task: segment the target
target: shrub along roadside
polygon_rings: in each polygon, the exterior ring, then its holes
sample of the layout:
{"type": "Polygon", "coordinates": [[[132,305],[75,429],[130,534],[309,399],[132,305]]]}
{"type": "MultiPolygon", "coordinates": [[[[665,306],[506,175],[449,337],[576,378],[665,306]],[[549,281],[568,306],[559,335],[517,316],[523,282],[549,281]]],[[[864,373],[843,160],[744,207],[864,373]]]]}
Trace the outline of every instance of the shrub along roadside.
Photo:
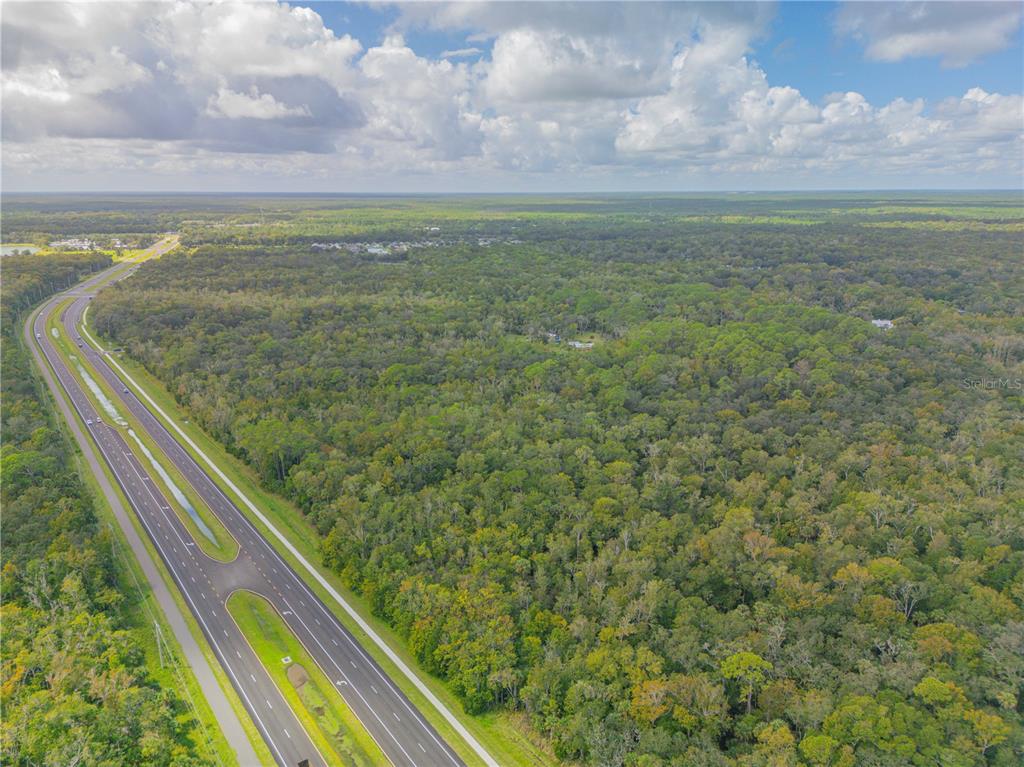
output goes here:
{"type": "Polygon", "coordinates": [[[5,715],[0,735],[0,762],[11,765],[42,764],[195,765],[208,763],[193,737],[194,718],[173,689],[158,684],[146,666],[145,640],[128,623],[109,534],[100,527],[88,494],[75,472],[67,442],[54,423],[34,379],[28,355],[17,339],[24,311],[43,298],[110,264],[108,257],[89,254],[4,258],[2,422],[3,436],[0,501],[4,507],[0,620],[5,630],[0,655],[0,691],[5,715]]]}

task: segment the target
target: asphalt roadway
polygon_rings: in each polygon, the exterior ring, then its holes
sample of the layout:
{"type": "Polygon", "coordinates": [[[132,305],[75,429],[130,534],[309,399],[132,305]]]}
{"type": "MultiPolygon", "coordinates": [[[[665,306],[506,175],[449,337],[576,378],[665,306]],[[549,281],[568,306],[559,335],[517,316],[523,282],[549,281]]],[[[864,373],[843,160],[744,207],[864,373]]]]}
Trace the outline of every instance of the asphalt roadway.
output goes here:
{"type": "Polygon", "coordinates": [[[98,285],[114,272],[124,271],[119,280],[130,274],[130,266],[118,265],[52,299],[34,318],[32,333],[132,507],[137,514],[213,650],[275,758],[282,767],[296,767],[306,761],[310,767],[330,764],[314,745],[225,608],[230,593],[242,589],[264,596],[282,617],[393,765],[400,767],[463,767],[464,763],[362,647],[138,397],[134,395],[96,350],[79,337],[77,326],[98,285]],[[130,412],[239,544],[239,554],[230,564],[206,557],[125,440],[123,429],[95,408],[54,347],[45,325],[59,302],[69,295],[75,298],[60,317],[66,334],[119,399],[114,405],[130,412]]]}

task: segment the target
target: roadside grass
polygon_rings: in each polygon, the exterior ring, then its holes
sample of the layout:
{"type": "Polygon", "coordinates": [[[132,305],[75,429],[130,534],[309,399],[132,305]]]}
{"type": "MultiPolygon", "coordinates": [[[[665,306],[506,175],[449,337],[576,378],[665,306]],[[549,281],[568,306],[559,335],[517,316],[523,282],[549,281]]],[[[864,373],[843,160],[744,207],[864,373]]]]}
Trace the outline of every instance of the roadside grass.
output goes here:
{"type": "Polygon", "coordinates": [[[227,599],[227,608],[293,711],[325,758],[347,767],[370,767],[389,763],[387,759],[323,672],[271,604],[262,597],[250,591],[236,591],[227,599]],[[298,689],[289,677],[289,669],[296,664],[305,672],[306,682],[298,689]]]}
{"type": "MultiPolygon", "coordinates": [[[[146,657],[146,665],[157,686],[176,690],[180,698],[186,702],[187,710],[177,717],[182,722],[193,719],[197,726],[191,734],[199,752],[218,765],[225,767],[238,764],[235,753],[228,743],[191,669],[184,658],[184,654],[152,594],[152,587],[139,571],[139,566],[128,550],[127,542],[114,522],[107,521],[119,591],[123,596],[121,611],[127,625],[133,629],[146,657]]],[[[102,493],[92,492],[95,504],[99,506],[102,493]]],[[[113,517],[109,508],[101,515],[113,517]]],[[[91,474],[85,466],[80,465],[79,470],[91,474]]],[[[98,491],[98,487],[89,489],[98,491]]]]}
{"type": "MultiPolygon", "coordinates": [[[[372,612],[367,602],[347,588],[337,574],[322,565],[317,532],[293,504],[263,488],[252,470],[201,429],[181,416],[181,408],[162,384],[139,364],[123,353],[112,355],[124,369],[195,444],[211,458],[230,480],[258,506],[277,528],[409,667],[413,668],[435,696],[454,713],[466,728],[502,767],[553,767],[560,763],[543,742],[536,739],[518,717],[504,712],[470,715],[442,680],[422,670],[403,639],[372,612]]],[[[289,563],[339,620],[353,635],[432,725],[468,765],[482,765],[482,760],[425,697],[318,582],[306,576],[304,568],[219,477],[211,473],[212,479],[262,533],[285,561],[289,563]]],[[[181,443],[202,467],[206,468],[205,462],[189,444],[181,443]]],[[[156,417],[174,430],[159,413],[156,417]]]]}
{"type": "Polygon", "coordinates": [[[114,262],[120,262],[129,261],[137,258],[144,253],[147,249],[121,249],[120,251],[113,249],[107,249],[100,252],[110,255],[114,262]]]}
{"type": "MultiPolygon", "coordinates": [[[[154,472],[151,476],[174,511],[202,551],[212,559],[223,562],[230,562],[237,556],[239,548],[237,543],[213,512],[201,501],[192,487],[150,437],[126,407],[118,406],[118,413],[161,465],[213,535],[216,543],[204,535],[191,517],[176,499],[159,473],[154,472]]],[[[76,368],[76,362],[83,366],[107,398],[116,405],[118,399],[106,381],[83,355],[76,352],[59,319],[61,312],[74,298],[60,303],[47,323],[46,329],[58,350],[65,359],[73,376],[80,381],[83,390],[101,413],[102,408],[76,368]],[[52,334],[54,327],[59,332],[55,338],[52,334]]],[[[144,466],[150,461],[126,432],[125,442],[144,466]]]]}
{"type": "MultiPolygon", "coordinates": [[[[70,445],[77,470],[87,487],[100,519],[111,533],[119,585],[126,598],[123,606],[128,623],[140,629],[138,636],[143,642],[148,668],[162,685],[177,688],[189,705],[199,724],[196,736],[205,742],[203,748],[212,762],[227,767],[238,764],[237,757],[224,735],[189,664],[180,662],[164,671],[161,667],[161,643],[169,664],[185,657],[182,649],[152,591],[152,586],[144,576],[137,560],[130,552],[130,546],[101,487],[86,462],[79,446],[54,401],[54,394],[38,376],[37,383],[52,411],[63,435],[70,445]]],[[[242,725],[263,767],[274,767],[275,763],[267,747],[213,653],[166,567],[105,462],[100,460],[102,470],[127,511],[127,515],[184,619],[242,725]]],[[[72,407],[70,408],[84,432],[86,427],[72,407]]],[[[67,395],[61,391],[58,395],[67,403],[67,395]]]]}

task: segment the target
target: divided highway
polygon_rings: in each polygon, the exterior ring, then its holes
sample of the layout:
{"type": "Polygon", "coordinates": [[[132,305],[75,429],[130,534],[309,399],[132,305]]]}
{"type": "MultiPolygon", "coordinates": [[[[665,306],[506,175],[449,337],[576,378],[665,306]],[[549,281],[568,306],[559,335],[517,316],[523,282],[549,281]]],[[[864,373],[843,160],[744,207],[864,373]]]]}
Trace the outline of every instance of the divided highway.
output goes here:
{"type": "Polygon", "coordinates": [[[201,551],[149,474],[147,468],[130,450],[120,428],[95,408],[54,347],[46,328],[47,319],[67,295],[75,297],[60,318],[65,334],[74,342],[79,342],[78,324],[97,286],[114,273],[130,271],[131,265],[119,265],[50,300],[35,317],[31,332],[150,537],[206,637],[275,758],[282,767],[296,767],[306,760],[311,767],[329,764],[318,752],[224,606],[230,593],[243,588],[265,597],[277,610],[395,767],[463,767],[464,763],[361,646],[192,457],[88,343],[81,342],[80,352],[120,399],[114,405],[130,412],[239,544],[239,555],[230,563],[216,562],[201,551]]]}

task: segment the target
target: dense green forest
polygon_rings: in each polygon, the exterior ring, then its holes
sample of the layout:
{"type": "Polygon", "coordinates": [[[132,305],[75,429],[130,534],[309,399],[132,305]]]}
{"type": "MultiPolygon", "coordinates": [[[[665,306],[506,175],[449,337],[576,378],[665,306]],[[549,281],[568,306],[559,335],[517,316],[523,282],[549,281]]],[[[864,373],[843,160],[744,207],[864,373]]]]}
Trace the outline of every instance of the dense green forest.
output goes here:
{"type": "Polygon", "coordinates": [[[110,257],[87,254],[3,257],[2,333],[2,507],[2,586],[0,668],[3,720],[0,730],[0,762],[6,765],[200,765],[190,734],[190,718],[173,691],[161,688],[149,677],[139,639],[121,621],[120,606],[124,597],[117,588],[109,534],[100,528],[91,501],[72,464],[68,445],[41,396],[41,383],[34,376],[27,351],[18,340],[25,309],[49,295],[110,264],[110,257]]]}
{"type": "MultiPolygon", "coordinates": [[[[788,765],[1017,765],[1024,755],[1024,313],[1024,214],[1019,197],[861,194],[834,198],[789,196],[375,199],[195,200],[171,216],[186,244],[95,300],[93,323],[161,378],[193,418],[257,470],[267,486],[293,498],[323,535],[323,559],[403,634],[423,666],[445,678],[471,711],[522,710],[559,756],[593,766],[788,765]]],[[[63,212],[16,208],[23,227],[63,212]]]]}

